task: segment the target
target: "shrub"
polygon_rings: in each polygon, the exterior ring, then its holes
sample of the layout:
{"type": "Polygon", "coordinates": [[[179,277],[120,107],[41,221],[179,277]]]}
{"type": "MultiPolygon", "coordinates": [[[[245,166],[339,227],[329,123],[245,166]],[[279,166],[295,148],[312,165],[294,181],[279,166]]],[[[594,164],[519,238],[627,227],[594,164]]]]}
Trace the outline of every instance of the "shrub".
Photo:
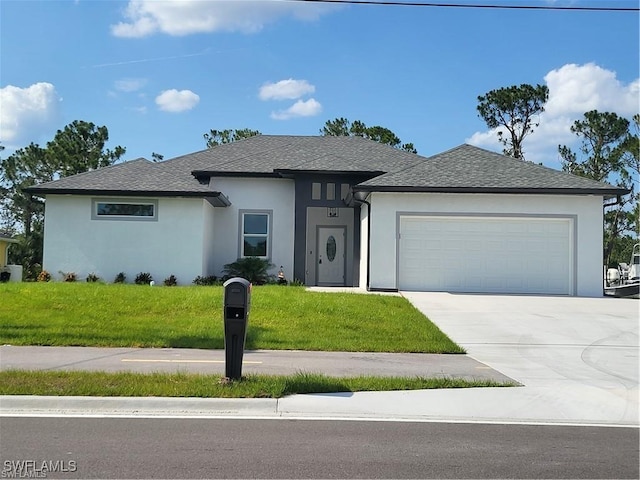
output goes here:
{"type": "Polygon", "coordinates": [[[246,279],[256,285],[262,285],[274,280],[273,276],[268,274],[268,269],[274,266],[269,260],[256,257],[246,257],[244,258],[240,258],[234,262],[224,265],[223,273],[230,277],[241,277],[246,279]]]}
{"type": "Polygon", "coordinates": [[[94,283],[99,281],[101,279],[94,273],[89,273],[86,278],[86,282],[90,283],[94,283]]]}
{"type": "Polygon", "coordinates": [[[114,283],[125,283],[126,278],[126,274],[123,272],[121,272],[117,274],[114,280],[114,283]]]}
{"type": "Polygon", "coordinates": [[[303,287],[305,286],[304,282],[296,278],[289,283],[289,286],[298,287],[303,287]]]}
{"type": "Polygon", "coordinates": [[[194,279],[192,283],[199,286],[209,286],[218,285],[221,281],[215,276],[211,275],[209,276],[198,276],[194,279]]]}
{"type": "Polygon", "coordinates": [[[135,280],[135,284],[140,285],[149,285],[150,283],[153,279],[152,275],[148,272],[141,272],[136,276],[135,280]]]}
{"type": "Polygon", "coordinates": [[[59,273],[61,274],[64,282],[74,282],[77,280],[77,276],[75,272],[64,272],[60,271],[59,273]]]}
{"type": "Polygon", "coordinates": [[[176,286],[177,284],[177,280],[175,276],[175,275],[172,274],[167,278],[164,279],[164,285],[167,286],[176,286]]]}
{"type": "Polygon", "coordinates": [[[51,276],[50,273],[45,270],[43,270],[38,274],[37,281],[40,282],[48,282],[51,280],[51,276]]]}

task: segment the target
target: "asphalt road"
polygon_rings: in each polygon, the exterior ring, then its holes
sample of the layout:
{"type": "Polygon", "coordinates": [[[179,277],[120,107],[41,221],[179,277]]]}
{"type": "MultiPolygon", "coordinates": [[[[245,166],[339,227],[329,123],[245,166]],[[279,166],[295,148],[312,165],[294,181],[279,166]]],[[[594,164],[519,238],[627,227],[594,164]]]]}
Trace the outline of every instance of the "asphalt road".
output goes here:
{"type": "Polygon", "coordinates": [[[639,478],[639,429],[624,428],[389,422],[270,420],[236,420],[108,418],[60,418],[4,417],[0,419],[2,434],[0,441],[1,476],[6,479],[14,473],[27,474],[41,468],[44,461],[52,466],[46,478],[497,478],[639,478]]]}

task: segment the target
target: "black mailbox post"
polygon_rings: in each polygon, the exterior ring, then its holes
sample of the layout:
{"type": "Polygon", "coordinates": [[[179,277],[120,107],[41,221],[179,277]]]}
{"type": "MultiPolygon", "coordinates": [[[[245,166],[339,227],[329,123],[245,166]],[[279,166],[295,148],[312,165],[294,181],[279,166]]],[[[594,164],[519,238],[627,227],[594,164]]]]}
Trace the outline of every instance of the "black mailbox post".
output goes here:
{"type": "Polygon", "coordinates": [[[231,379],[241,379],[242,373],[242,363],[251,299],[251,284],[248,280],[239,277],[235,277],[228,280],[223,284],[224,288],[224,308],[225,354],[225,376],[231,379]]]}

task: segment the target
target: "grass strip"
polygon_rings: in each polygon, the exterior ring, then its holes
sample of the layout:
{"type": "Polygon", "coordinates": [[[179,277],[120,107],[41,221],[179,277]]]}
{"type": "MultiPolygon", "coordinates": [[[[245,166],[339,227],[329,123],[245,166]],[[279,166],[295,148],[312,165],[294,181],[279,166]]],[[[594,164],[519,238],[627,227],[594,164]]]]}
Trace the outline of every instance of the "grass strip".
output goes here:
{"type": "Polygon", "coordinates": [[[489,380],[477,380],[471,381],[458,378],[390,377],[361,376],[345,378],[302,372],[287,376],[248,375],[240,381],[224,381],[220,376],[182,373],[160,373],[144,374],[128,372],[117,373],[76,371],[38,371],[9,370],[0,372],[0,395],[78,396],[183,397],[218,398],[279,398],[293,394],[406,390],[452,388],[493,387],[516,386],[511,383],[502,383],[489,380]]]}
{"type": "MultiPolygon", "coordinates": [[[[113,284],[48,282],[44,283],[0,283],[0,344],[21,345],[182,348],[223,349],[224,345],[222,306],[223,288],[219,287],[182,286],[170,287],[113,284]]],[[[427,318],[402,297],[348,293],[311,292],[302,287],[268,285],[253,288],[251,308],[248,327],[246,349],[429,353],[464,353],[463,349],[452,341],[427,318]]]]}

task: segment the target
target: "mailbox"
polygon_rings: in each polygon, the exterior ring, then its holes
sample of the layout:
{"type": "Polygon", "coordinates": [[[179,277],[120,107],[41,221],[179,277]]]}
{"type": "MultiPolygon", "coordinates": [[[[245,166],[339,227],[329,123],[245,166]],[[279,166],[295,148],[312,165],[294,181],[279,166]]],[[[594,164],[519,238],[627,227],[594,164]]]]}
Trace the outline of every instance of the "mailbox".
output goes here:
{"type": "Polygon", "coordinates": [[[242,363],[251,299],[251,284],[248,280],[239,277],[235,277],[228,280],[223,284],[224,290],[224,303],[223,307],[225,340],[225,376],[232,379],[240,379],[242,375],[242,363]]]}

